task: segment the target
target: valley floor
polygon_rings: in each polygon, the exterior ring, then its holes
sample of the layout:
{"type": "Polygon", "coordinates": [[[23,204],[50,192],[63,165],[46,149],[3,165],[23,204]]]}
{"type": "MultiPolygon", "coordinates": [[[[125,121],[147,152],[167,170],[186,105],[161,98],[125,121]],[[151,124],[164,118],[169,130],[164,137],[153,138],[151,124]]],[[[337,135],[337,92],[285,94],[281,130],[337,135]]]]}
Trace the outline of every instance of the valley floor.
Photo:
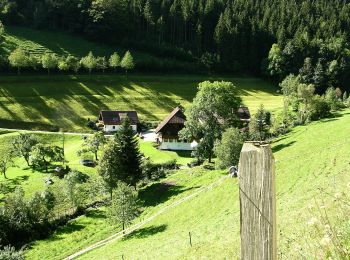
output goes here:
{"type": "Polygon", "coordinates": [[[127,80],[124,75],[95,75],[89,76],[85,75],[71,76],[66,75],[38,76],[13,76],[0,77],[0,128],[8,128],[73,132],[86,132],[91,131],[87,126],[87,119],[96,120],[101,110],[136,110],[142,121],[159,122],[179,104],[187,108],[197,91],[198,83],[207,80],[221,80],[232,81],[239,90],[245,104],[254,112],[258,106],[263,103],[268,111],[283,107],[282,96],[277,94],[277,88],[270,83],[257,78],[230,78],[217,76],[175,75],[130,75],[127,80]]]}

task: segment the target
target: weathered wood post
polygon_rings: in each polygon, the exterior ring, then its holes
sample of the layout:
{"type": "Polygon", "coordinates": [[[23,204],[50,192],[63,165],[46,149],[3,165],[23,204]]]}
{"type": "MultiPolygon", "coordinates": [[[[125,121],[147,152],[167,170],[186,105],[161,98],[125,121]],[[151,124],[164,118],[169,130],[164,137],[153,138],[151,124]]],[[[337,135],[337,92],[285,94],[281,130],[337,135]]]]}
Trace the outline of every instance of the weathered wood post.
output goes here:
{"type": "Polygon", "coordinates": [[[276,206],[275,183],[275,170],[274,159],[270,145],[265,143],[257,142],[246,142],[243,147],[240,155],[239,168],[240,225],[241,239],[241,259],[246,260],[275,260],[277,256],[276,237],[276,206]]]}

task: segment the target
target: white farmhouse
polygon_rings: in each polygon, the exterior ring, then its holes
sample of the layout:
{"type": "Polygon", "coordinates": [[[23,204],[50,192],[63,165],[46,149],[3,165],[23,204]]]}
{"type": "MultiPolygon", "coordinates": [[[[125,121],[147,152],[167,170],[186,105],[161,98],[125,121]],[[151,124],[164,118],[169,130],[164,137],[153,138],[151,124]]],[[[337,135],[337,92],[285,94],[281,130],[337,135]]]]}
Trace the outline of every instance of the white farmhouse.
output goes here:
{"type": "Polygon", "coordinates": [[[118,131],[122,127],[122,123],[124,119],[129,118],[131,122],[131,126],[134,131],[137,132],[137,127],[139,123],[139,121],[138,116],[136,111],[101,111],[99,117],[99,124],[104,126],[103,127],[104,132],[108,133],[112,133],[118,131]]]}

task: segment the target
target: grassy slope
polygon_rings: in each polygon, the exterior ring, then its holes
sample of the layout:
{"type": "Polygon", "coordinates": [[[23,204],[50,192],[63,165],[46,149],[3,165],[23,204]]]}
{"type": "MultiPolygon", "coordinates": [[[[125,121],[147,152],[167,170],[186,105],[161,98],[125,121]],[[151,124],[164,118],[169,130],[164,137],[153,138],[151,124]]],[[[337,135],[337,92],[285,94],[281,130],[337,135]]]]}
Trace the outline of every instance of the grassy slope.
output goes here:
{"type": "MultiPolygon", "coordinates": [[[[68,255],[93,243],[105,238],[108,234],[112,234],[119,231],[120,229],[109,224],[106,218],[104,208],[97,210],[92,210],[85,216],[80,217],[72,222],[67,226],[60,229],[49,239],[35,242],[26,256],[30,259],[61,259],[68,255]]],[[[170,176],[158,183],[154,183],[141,191],[140,198],[144,210],[141,216],[135,220],[135,223],[149,217],[163,207],[171,203],[192,193],[201,187],[209,184],[217,180],[222,177],[222,172],[218,171],[208,172],[199,169],[195,170],[182,170],[170,176]]],[[[154,228],[158,230],[166,229],[166,227],[163,226],[154,228]]],[[[153,229],[151,232],[155,232],[153,229]]]]}
{"type": "MultiPolygon", "coordinates": [[[[282,137],[273,144],[273,150],[276,158],[277,178],[277,204],[278,244],[279,256],[291,259],[306,259],[317,258],[321,237],[312,235],[312,229],[307,225],[307,221],[317,214],[320,209],[317,205],[324,205],[332,226],[336,227],[336,221],[339,215],[339,208],[335,206],[333,194],[340,192],[348,193],[350,178],[348,174],[349,170],[350,144],[347,140],[350,129],[350,111],[342,112],[342,117],[326,120],[295,128],[292,133],[282,137]]],[[[237,186],[236,180],[229,179],[224,184],[169,211],[158,217],[130,237],[95,250],[83,256],[84,259],[118,259],[123,254],[125,258],[134,259],[197,258],[201,257],[212,258],[237,258],[239,253],[239,210],[237,186]],[[193,233],[193,247],[188,246],[188,231],[193,233]]],[[[33,250],[27,254],[34,259],[47,253],[47,248],[55,245],[59,246],[64,245],[64,241],[50,243],[48,240],[36,243],[33,250]]],[[[61,257],[65,255],[64,246],[60,252],[61,257]]],[[[76,221],[77,225],[85,218],[76,221]]],[[[73,234],[77,236],[81,230],[73,234]]]]}
{"type": "MultiPolygon", "coordinates": [[[[3,43],[0,45],[5,53],[8,54],[17,47],[19,47],[38,57],[42,55],[43,53],[48,52],[56,53],[58,55],[72,55],[78,57],[86,56],[90,50],[97,56],[109,56],[116,51],[122,56],[126,49],[116,46],[107,45],[102,43],[97,43],[86,40],[83,38],[69,34],[64,33],[39,30],[32,29],[24,27],[7,26],[6,29],[3,43]]],[[[140,60],[151,57],[149,54],[142,52],[131,50],[134,56],[136,64],[140,60]]]]}
{"type": "MultiPolygon", "coordinates": [[[[33,129],[60,129],[66,131],[87,131],[86,122],[87,118],[95,119],[101,109],[134,109],[138,112],[141,119],[149,121],[161,121],[178,103],[187,107],[196,94],[198,83],[210,78],[203,76],[180,76],[132,76],[127,80],[122,76],[53,76],[3,77],[0,81],[0,123],[1,127],[33,129]]],[[[262,80],[254,78],[226,78],[216,77],[211,79],[232,81],[239,89],[244,102],[254,111],[262,102],[267,109],[275,109],[282,106],[282,97],[276,94],[276,89],[270,84],[262,80]]]]}

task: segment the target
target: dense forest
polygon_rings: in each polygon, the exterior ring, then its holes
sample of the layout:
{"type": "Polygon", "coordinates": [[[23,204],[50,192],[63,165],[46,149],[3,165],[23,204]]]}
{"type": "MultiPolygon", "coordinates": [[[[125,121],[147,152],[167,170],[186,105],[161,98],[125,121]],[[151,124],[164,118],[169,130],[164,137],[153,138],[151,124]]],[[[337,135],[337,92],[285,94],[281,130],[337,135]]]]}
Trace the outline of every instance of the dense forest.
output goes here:
{"type": "Polygon", "coordinates": [[[282,0],[278,1],[270,0],[0,0],[1,18],[4,24],[28,25],[38,28],[66,31],[83,35],[94,40],[132,47],[150,52],[160,56],[165,55],[188,61],[196,61],[209,69],[224,72],[244,72],[268,75],[279,81],[291,73],[299,73],[306,83],[314,83],[318,90],[325,89],[327,85],[345,87],[350,80],[350,53],[349,49],[350,31],[350,0],[296,0],[292,1],[282,0]]]}

